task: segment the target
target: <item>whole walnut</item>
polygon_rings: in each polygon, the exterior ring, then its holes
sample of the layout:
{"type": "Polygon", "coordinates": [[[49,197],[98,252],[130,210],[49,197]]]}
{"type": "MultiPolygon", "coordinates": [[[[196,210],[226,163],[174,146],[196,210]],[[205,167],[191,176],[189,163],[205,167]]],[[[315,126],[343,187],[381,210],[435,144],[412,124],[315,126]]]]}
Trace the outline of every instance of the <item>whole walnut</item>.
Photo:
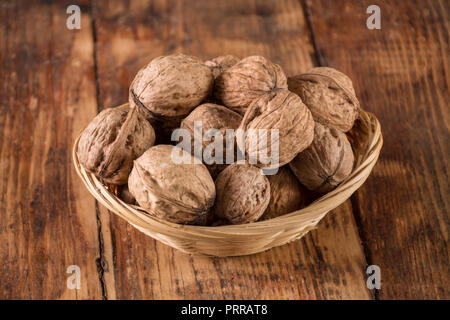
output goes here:
{"type": "Polygon", "coordinates": [[[270,185],[270,193],[271,193],[269,205],[260,220],[265,220],[275,218],[282,215],[293,212],[302,208],[305,206],[308,198],[307,192],[304,188],[298,181],[289,168],[289,166],[280,167],[277,174],[271,175],[267,175],[270,185]]]}
{"type": "Polygon", "coordinates": [[[341,182],[350,175],[352,171],[354,160],[353,152],[350,144],[345,134],[340,131],[333,128],[328,128],[316,122],[314,140],[310,147],[302,152],[290,163],[290,167],[298,179],[304,186],[310,190],[322,193],[328,192],[332,190],[341,182]]]}
{"type": "MultiPolygon", "coordinates": [[[[301,100],[297,95],[285,89],[277,89],[263,95],[252,102],[247,111],[240,125],[240,129],[246,132],[245,141],[245,153],[251,164],[255,164],[260,167],[280,167],[290,162],[298,153],[302,151],[310,145],[313,139],[314,133],[314,122],[311,113],[301,100]],[[277,133],[271,130],[278,130],[278,139],[273,140],[278,146],[278,154],[275,146],[272,146],[272,135],[277,133]],[[264,163],[263,158],[267,162],[269,157],[271,159],[270,163],[264,163]],[[267,131],[258,131],[263,128],[267,131]]],[[[244,143],[242,136],[238,133],[238,146],[241,150],[244,143]]]]}
{"type": "Polygon", "coordinates": [[[93,173],[107,183],[119,185],[126,183],[133,164],[133,161],[154,144],[155,138],[155,133],[150,123],[138,114],[137,110],[133,108],[129,109],[110,108],[102,111],[94,118],[84,130],[81,135],[78,144],[77,152],[79,161],[87,170],[93,173]]]}
{"type": "Polygon", "coordinates": [[[205,66],[206,64],[210,68],[215,79],[224,71],[226,70],[240,61],[240,59],[235,56],[231,55],[222,55],[224,56],[219,56],[211,60],[205,62],[205,66]]]}
{"type": "Polygon", "coordinates": [[[137,105],[146,116],[149,121],[158,128],[172,128],[177,127],[182,119],[194,108],[198,105],[210,94],[213,84],[213,76],[211,70],[199,59],[195,57],[182,54],[174,54],[156,58],[138,72],[133,81],[130,87],[130,105],[137,105]]]}
{"type": "Polygon", "coordinates": [[[275,89],[280,88],[287,89],[287,80],[283,71],[279,65],[273,63],[261,56],[250,56],[239,61],[238,63],[227,69],[216,78],[214,88],[214,96],[226,106],[235,111],[243,115],[250,104],[253,100],[275,89]]]}
{"type": "Polygon", "coordinates": [[[149,149],[140,157],[134,161],[134,166],[128,180],[129,189],[139,205],[151,215],[171,222],[183,224],[205,224],[215,199],[215,185],[206,167],[202,164],[194,164],[194,159],[191,155],[179,148],[169,145],[158,145],[149,149]],[[188,158],[189,163],[177,163],[182,157],[188,158]]]}
{"type": "MultiPolygon", "coordinates": [[[[239,126],[242,120],[242,116],[235,112],[223,106],[211,103],[207,103],[199,106],[192,111],[181,123],[181,128],[186,130],[190,133],[191,139],[192,154],[194,155],[194,122],[200,122],[202,127],[201,136],[202,138],[207,131],[217,129],[222,135],[223,153],[221,159],[222,164],[218,163],[213,163],[216,155],[212,144],[213,142],[202,139],[202,143],[201,154],[198,156],[202,156],[205,164],[214,179],[225,167],[227,162],[226,160],[227,152],[227,129],[231,129],[236,130],[239,126]],[[207,152],[208,150],[212,151],[204,154],[205,149],[207,152]],[[211,148],[207,147],[211,145],[211,148]]],[[[235,134],[229,137],[229,147],[234,149],[235,134]]],[[[234,160],[234,150],[229,149],[228,153],[231,152],[234,160]]],[[[215,139],[214,143],[218,143],[215,139]]]]}
{"type": "Polygon", "coordinates": [[[332,68],[324,67],[318,67],[312,69],[307,73],[288,78],[288,82],[289,90],[299,95],[304,103],[308,106],[311,111],[315,121],[327,126],[346,132],[351,129],[360,112],[360,105],[355,93],[352,82],[346,75],[332,68]]]}
{"type": "Polygon", "coordinates": [[[242,164],[234,163],[223,170],[218,176],[215,183],[217,195],[215,206],[215,214],[220,218],[226,219],[233,224],[242,224],[257,221],[262,215],[268,206],[270,199],[270,185],[266,176],[262,174],[260,169],[254,166],[247,164],[242,164]]]}

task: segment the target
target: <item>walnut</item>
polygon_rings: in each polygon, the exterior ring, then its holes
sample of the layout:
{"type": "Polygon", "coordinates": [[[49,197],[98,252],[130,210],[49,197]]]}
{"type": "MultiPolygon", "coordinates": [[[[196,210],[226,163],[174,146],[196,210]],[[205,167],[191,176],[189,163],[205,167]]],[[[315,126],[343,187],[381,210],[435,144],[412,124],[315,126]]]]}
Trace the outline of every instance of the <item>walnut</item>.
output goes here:
{"type": "Polygon", "coordinates": [[[210,68],[215,79],[224,71],[231,67],[237,63],[238,63],[240,59],[235,56],[231,55],[223,55],[225,56],[220,56],[213,59],[205,62],[205,66],[206,64],[210,68]]]}
{"type": "Polygon", "coordinates": [[[233,224],[239,224],[253,222],[259,219],[266,209],[270,200],[270,185],[268,179],[262,174],[260,169],[251,165],[234,163],[223,170],[218,176],[216,180],[216,189],[217,195],[215,207],[215,214],[220,218],[226,219],[233,224]]]}
{"type": "MultiPolygon", "coordinates": [[[[240,128],[247,133],[245,140],[245,148],[246,158],[250,160],[255,159],[249,163],[256,163],[260,167],[280,167],[290,162],[298,153],[302,151],[310,145],[313,139],[314,133],[314,122],[310,112],[297,95],[285,89],[277,89],[263,95],[252,102],[243,118],[240,128]],[[272,134],[276,134],[273,129],[278,130],[278,140],[274,140],[278,144],[278,155],[276,151],[272,146],[272,134]],[[272,157],[271,163],[264,163],[263,159],[268,157],[272,157]],[[257,129],[267,129],[266,133],[257,131],[257,129]],[[278,163],[273,162],[278,156],[278,163]],[[265,134],[266,143],[262,143],[264,138],[265,134]]],[[[242,149],[243,142],[240,142],[238,146],[242,149]]],[[[239,141],[242,139],[238,133],[239,141]]]]}
{"type": "Polygon", "coordinates": [[[134,166],[128,180],[128,186],[131,193],[135,198],[138,204],[151,215],[171,222],[185,224],[205,224],[210,210],[214,203],[215,197],[215,185],[206,167],[202,164],[194,164],[194,159],[191,155],[179,148],[169,145],[157,145],[148,150],[134,162],[134,166]],[[189,158],[189,164],[175,162],[172,154],[189,158]]]}
{"type": "MultiPolygon", "coordinates": [[[[237,129],[242,121],[242,116],[235,112],[223,106],[210,103],[206,103],[199,106],[192,111],[181,123],[181,128],[188,130],[191,137],[192,154],[194,155],[194,121],[200,121],[202,126],[201,138],[209,129],[217,129],[222,134],[223,150],[222,164],[212,163],[205,163],[213,178],[215,178],[225,167],[227,162],[226,159],[227,152],[226,129],[237,129]]],[[[203,142],[200,156],[204,157],[209,155],[209,153],[206,155],[202,152],[213,142],[202,139],[203,142]]],[[[210,159],[212,162],[215,155],[214,150],[212,150],[210,159]]],[[[231,138],[232,146],[234,150],[234,134],[231,138]]]]}
{"type": "Polygon", "coordinates": [[[313,191],[324,193],[332,190],[352,172],[354,157],[351,146],[345,134],[340,131],[333,128],[328,128],[316,122],[314,133],[315,132],[314,140],[310,147],[302,152],[290,163],[290,167],[298,179],[304,186],[313,191]]]}
{"type": "Polygon", "coordinates": [[[299,95],[304,103],[308,106],[312,113],[314,120],[329,127],[333,127],[344,132],[346,132],[352,128],[354,121],[358,118],[360,110],[359,100],[356,97],[352,82],[346,75],[332,68],[324,67],[312,68],[308,73],[288,78],[288,82],[289,90],[299,95]]]}
{"type": "Polygon", "coordinates": [[[276,175],[267,175],[270,185],[270,193],[271,193],[269,205],[260,220],[265,220],[275,218],[282,215],[293,212],[302,208],[305,206],[308,198],[307,192],[292,173],[288,166],[281,167],[276,175]]]}
{"type": "Polygon", "coordinates": [[[285,75],[280,66],[272,63],[262,56],[251,56],[243,59],[233,66],[227,69],[216,78],[214,88],[214,96],[226,106],[235,111],[243,115],[250,104],[254,99],[277,88],[283,88],[287,89],[287,80],[285,75]]]}
{"type": "Polygon", "coordinates": [[[213,83],[213,76],[211,70],[198,58],[181,54],[173,54],[175,55],[162,56],[155,59],[137,73],[130,87],[130,105],[137,105],[146,116],[147,119],[157,128],[174,128],[178,126],[182,119],[194,108],[198,105],[208,96],[212,89],[213,83]]]}
{"type": "Polygon", "coordinates": [[[143,118],[138,114],[136,109],[127,109],[109,108],[99,113],[84,130],[81,135],[79,140],[77,152],[79,161],[87,170],[93,173],[100,178],[106,183],[121,185],[126,183],[133,164],[133,160],[140,156],[146,150],[154,144],[155,138],[155,133],[150,123],[143,118]]]}

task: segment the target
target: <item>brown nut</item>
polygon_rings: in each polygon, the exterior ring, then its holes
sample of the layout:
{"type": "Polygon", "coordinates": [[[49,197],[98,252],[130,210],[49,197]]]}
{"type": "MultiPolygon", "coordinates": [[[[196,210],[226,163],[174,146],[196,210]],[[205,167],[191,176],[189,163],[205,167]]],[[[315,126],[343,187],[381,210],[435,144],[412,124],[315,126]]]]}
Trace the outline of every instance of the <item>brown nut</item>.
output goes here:
{"type": "Polygon", "coordinates": [[[109,108],[99,113],[84,130],[81,135],[78,144],[77,152],[79,161],[87,170],[93,173],[107,183],[120,185],[126,183],[133,164],[133,160],[140,156],[143,152],[153,145],[155,140],[155,133],[150,123],[140,116],[135,109],[127,109],[109,108]]]}
{"type": "Polygon", "coordinates": [[[308,73],[288,78],[288,82],[289,90],[299,95],[304,103],[307,105],[311,112],[315,121],[327,126],[346,132],[351,129],[360,112],[360,105],[355,93],[352,82],[346,75],[332,68],[324,67],[312,68],[308,73]]]}
{"type": "MultiPolygon", "coordinates": [[[[285,89],[277,89],[258,98],[250,105],[244,117],[240,127],[246,134],[245,141],[245,150],[246,158],[260,167],[280,167],[290,162],[298,153],[302,151],[310,145],[313,139],[314,133],[314,122],[310,112],[297,95],[285,89]],[[275,146],[272,146],[272,135],[277,132],[271,130],[278,130],[278,140],[274,140],[278,145],[278,155],[275,146]],[[272,157],[271,162],[266,164],[261,160],[272,157]],[[256,131],[260,129],[264,129],[267,131],[256,131]],[[266,143],[262,143],[264,138],[266,138],[266,143]]],[[[243,144],[242,137],[238,134],[238,139],[240,150],[243,144]]]]}
{"type": "Polygon", "coordinates": [[[226,219],[233,224],[242,224],[257,221],[265,211],[270,201],[270,185],[266,176],[262,174],[260,169],[251,165],[234,163],[223,170],[218,176],[216,180],[216,190],[217,194],[215,208],[215,213],[218,217],[226,219]]]}
{"type": "Polygon", "coordinates": [[[171,222],[183,224],[205,224],[208,214],[214,203],[215,195],[215,185],[206,167],[202,164],[195,164],[192,156],[181,149],[170,145],[157,145],[148,150],[134,162],[134,166],[128,180],[128,186],[131,193],[135,198],[138,204],[151,215],[171,222]],[[174,152],[189,159],[190,164],[176,163],[172,156],[174,152]]]}
{"type": "Polygon", "coordinates": [[[216,79],[222,72],[226,70],[240,61],[240,59],[235,56],[231,55],[225,55],[223,56],[219,56],[215,58],[205,62],[205,66],[206,64],[211,69],[214,79],[216,79]]]}
{"type": "Polygon", "coordinates": [[[146,117],[155,127],[172,128],[177,127],[181,121],[189,112],[203,101],[209,94],[212,89],[213,83],[213,76],[211,70],[198,58],[181,54],[173,54],[175,55],[162,56],[155,59],[137,73],[130,87],[130,105],[137,105],[146,116],[146,117]]]}
{"type": "Polygon", "coordinates": [[[226,106],[235,111],[243,115],[250,104],[254,99],[266,93],[278,88],[287,88],[287,80],[283,71],[279,65],[273,63],[261,56],[251,56],[241,60],[238,63],[227,69],[216,78],[214,88],[214,96],[226,106]]]}
{"type": "Polygon", "coordinates": [[[260,220],[265,220],[275,218],[282,215],[296,211],[304,207],[308,198],[307,192],[290,170],[288,166],[281,167],[276,175],[267,175],[270,185],[270,191],[271,195],[269,204],[266,210],[260,220]]]}
{"type": "MultiPolygon", "coordinates": [[[[199,106],[192,111],[181,123],[181,128],[188,130],[191,138],[191,146],[192,150],[191,154],[194,155],[194,122],[201,122],[202,127],[202,131],[199,133],[202,138],[208,130],[218,130],[222,137],[223,152],[221,160],[222,164],[218,163],[211,163],[216,156],[213,148],[212,141],[202,139],[201,155],[205,164],[214,179],[225,167],[227,162],[227,137],[226,129],[237,129],[242,121],[242,116],[235,112],[223,106],[210,103],[206,103],[199,106]],[[208,148],[209,144],[212,147],[208,148]]],[[[230,148],[234,146],[234,134],[229,140],[230,148]]],[[[233,153],[234,158],[234,150],[229,149],[229,152],[233,153]]],[[[221,143],[219,141],[214,140],[214,143],[221,143]]]]}
{"type": "Polygon", "coordinates": [[[322,193],[328,192],[334,189],[340,183],[349,176],[352,171],[354,160],[354,155],[350,144],[345,134],[340,131],[333,128],[328,128],[316,122],[315,131],[315,136],[312,145],[302,152],[290,163],[290,167],[298,179],[304,186],[310,190],[322,193]]]}

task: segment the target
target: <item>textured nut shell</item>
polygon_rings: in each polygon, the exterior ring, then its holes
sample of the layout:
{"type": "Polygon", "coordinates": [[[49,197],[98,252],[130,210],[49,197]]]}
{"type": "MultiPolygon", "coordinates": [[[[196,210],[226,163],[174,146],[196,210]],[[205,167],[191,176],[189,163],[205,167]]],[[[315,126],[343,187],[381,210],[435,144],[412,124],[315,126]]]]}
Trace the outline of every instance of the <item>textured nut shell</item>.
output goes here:
{"type": "MultiPolygon", "coordinates": [[[[314,132],[314,122],[311,113],[301,100],[297,95],[285,89],[279,89],[266,94],[256,99],[249,107],[240,126],[242,130],[247,131],[251,129],[266,129],[266,130],[279,129],[279,166],[289,163],[297,154],[309,146],[313,140],[314,132]]],[[[268,132],[267,137],[267,144],[262,147],[258,144],[251,145],[252,134],[246,136],[245,143],[245,150],[247,159],[260,159],[260,156],[272,156],[271,138],[268,132]]],[[[263,164],[258,161],[258,166],[262,167],[266,167],[270,165],[263,164]]]]}
{"type": "Polygon", "coordinates": [[[311,146],[297,156],[290,164],[291,169],[301,183],[310,190],[323,193],[331,191],[351,173],[354,161],[354,155],[350,144],[345,134],[340,131],[333,128],[328,128],[320,124],[316,123],[314,140],[311,146]]]}
{"type": "Polygon", "coordinates": [[[84,130],[81,135],[79,140],[77,152],[80,163],[88,170],[93,173],[107,183],[116,184],[124,184],[126,183],[133,164],[133,160],[140,156],[143,152],[153,145],[155,140],[155,133],[150,123],[140,116],[135,109],[126,110],[122,109],[111,108],[102,111],[96,116],[84,130]]]}
{"type": "Polygon", "coordinates": [[[187,224],[201,224],[205,223],[209,210],[213,206],[215,197],[215,185],[206,167],[202,164],[194,164],[194,160],[191,156],[191,164],[176,164],[172,159],[171,153],[174,148],[179,152],[185,152],[180,149],[170,145],[157,145],[146,151],[142,156],[135,160],[133,169],[129,177],[128,186],[131,193],[142,208],[155,217],[176,223],[187,224]]]}
{"type": "Polygon", "coordinates": [[[307,195],[306,190],[301,185],[291,171],[288,166],[281,167],[276,175],[267,175],[270,185],[270,193],[271,193],[269,205],[260,220],[265,220],[275,218],[282,215],[296,211],[304,207],[306,203],[307,195]]]}
{"type": "Polygon", "coordinates": [[[216,190],[217,194],[215,208],[215,213],[218,217],[225,218],[233,224],[239,224],[257,221],[265,211],[270,201],[270,185],[268,179],[261,172],[259,168],[246,164],[238,164],[236,163],[229,166],[219,174],[216,180],[216,190]]]}
{"type": "MultiPolygon", "coordinates": [[[[223,144],[224,144],[223,153],[223,164],[206,164],[207,167],[213,178],[217,176],[217,174],[225,168],[226,158],[226,143],[225,139],[226,135],[226,129],[237,129],[242,121],[242,116],[235,112],[223,106],[211,103],[207,103],[199,106],[192,111],[181,123],[181,128],[188,130],[190,132],[191,138],[192,154],[194,155],[193,149],[194,147],[194,121],[202,121],[202,138],[204,133],[210,129],[216,129],[220,131],[224,139],[223,144]]],[[[203,141],[202,155],[203,153],[203,149],[212,142],[204,140],[203,141]]]]}
{"type": "Polygon", "coordinates": [[[237,57],[232,55],[226,55],[222,56],[219,56],[211,60],[205,62],[205,66],[206,64],[211,69],[214,79],[216,79],[222,72],[226,70],[240,61],[241,60],[237,57]]]}
{"type": "Polygon", "coordinates": [[[226,106],[239,113],[244,114],[247,108],[254,99],[276,88],[287,88],[287,80],[285,75],[280,66],[271,62],[265,58],[260,56],[251,56],[243,59],[233,66],[229,68],[219,75],[215,81],[214,92],[214,96],[226,106]]]}
{"type": "Polygon", "coordinates": [[[351,129],[355,120],[359,117],[360,107],[359,102],[356,97],[352,82],[346,75],[332,68],[322,67],[318,67],[311,70],[307,73],[288,78],[289,90],[299,95],[304,103],[308,106],[312,113],[315,121],[325,125],[345,132],[351,129]]]}
{"type": "Polygon", "coordinates": [[[169,127],[174,127],[178,125],[182,118],[203,101],[209,94],[213,85],[213,76],[211,70],[198,58],[181,54],[173,54],[175,55],[162,56],[155,59],[137,73],[130,87],[130,103],[138,106],[144,109],[148,119],[154,124],[163,124],[169,127]]]}

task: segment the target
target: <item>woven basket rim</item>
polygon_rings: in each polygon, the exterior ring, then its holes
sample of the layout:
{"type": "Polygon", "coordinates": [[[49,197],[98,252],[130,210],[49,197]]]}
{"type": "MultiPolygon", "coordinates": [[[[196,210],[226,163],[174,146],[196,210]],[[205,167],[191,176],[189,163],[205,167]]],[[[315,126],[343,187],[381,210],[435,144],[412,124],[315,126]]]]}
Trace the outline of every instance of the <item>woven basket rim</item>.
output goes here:
{"type": "MultiPolygon", "coordinates": [[[[260,241],[266,237],[275,238],[288,230],[292,231],[294,240],[300,237],[294,237],[294,233],[311,228],[317,224],[328,212],[341,204],[346,200],[362,185],[369,175],[378,158],[383,142],[380,125],[376,117],[371,113],[361,110],[359,121],[365,124],[370,131],[369,136],[371,141],[366,141],[367,145],[363,154],[355,158],[356,165],[349,176],[334,190],[322,196],[304,208],[272,219],[239,225],[209,226],[181,225],[158,219],[150,215],[138,207],[127,204],[112,193],[107,186],[103,185],[95,175],[89,172],[79,163],[76,151],[81,133],[76,138],[72,152],[74,166],[77,173],[91,194],[108,209],[124,219],[140,230],[165,243],[180,249],[176,243],[172,243],[172,237],[178,241],[191,240],[207,240],[226,241],[230,236],[235,241],[252,237],[260,241]]],[[[124,104],[117,107],[126,108],[129,104],[124,104]]],[[[183,250],[190,252],[189,248],[183,250]]]]}

